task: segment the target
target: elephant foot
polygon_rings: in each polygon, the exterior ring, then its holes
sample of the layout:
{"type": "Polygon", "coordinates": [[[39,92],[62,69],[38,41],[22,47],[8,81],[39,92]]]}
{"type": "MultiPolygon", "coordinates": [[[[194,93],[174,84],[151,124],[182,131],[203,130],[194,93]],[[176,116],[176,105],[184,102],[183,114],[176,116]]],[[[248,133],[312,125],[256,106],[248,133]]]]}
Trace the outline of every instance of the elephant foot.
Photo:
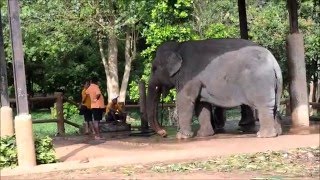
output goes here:
{"type": "Polygon", "coordinates": [[[214,135],[214,132],[210,133],[198,132],[197,135],[199,137],[205,137],[214,135]]]}
{"type": "Polygon", "coordinates": [[[269,129],[259,130],[257,133],[257,137],[260,138],[269,138],[278,136],[277,130],[274,128],[269,129]]]}
{"type": "Polygon", "coordinates": [[[239,131],[248,133],[252,133],[257,132],[256,127],[256,125],[254,124],[249,124],[245,125],[241,125],[238,129],[239,131]]]}
{"type": "Polygon", "coordinates": [[[217,134],[224,133],[227,131],[223,128],[217,128],[214,130],[214,134],[217,134]]]}
{"type": "Polygon", "coordinates": [[[179,139],[187,139],[192,137],[193,135],[193,133],[192,132],[188,133],[183,133],[179,131],[176,135],[176,138],[179,139]]]}
{"type": "Polygon", "coordinates": [[[167,137],[167,133],[164,129],[160,129],[162,130],[157,131],[157,135],[158,134],[162,137],[167,137]]]}
{"type": "Polygon", "coordinates": [[[206,132],[202,131],[198,131],[197,133],[197,137],[205,137],[214,135],[216,133],[214,131],[206,132]]]}
{"type": "Polygon", "coordinates": [[[276,131],[278,135],[281,135],[282,133],[282,127],[278,119],[276,119],[275,126],[276,131]]]}
{"type": "Polygon", "coordinates": [[[241,119],[238,124],[240,126],[248,126],[255,125],[256,120],[253,118],[241,118],[241,119]]]}

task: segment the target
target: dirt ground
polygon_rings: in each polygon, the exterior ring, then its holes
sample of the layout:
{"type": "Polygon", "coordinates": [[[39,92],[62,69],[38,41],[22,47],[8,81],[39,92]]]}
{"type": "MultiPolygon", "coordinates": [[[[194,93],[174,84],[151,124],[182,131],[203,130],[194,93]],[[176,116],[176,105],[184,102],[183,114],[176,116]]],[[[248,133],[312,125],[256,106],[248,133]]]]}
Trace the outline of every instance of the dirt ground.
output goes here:
{"type": "Polygon", "coordinates": [[[218,172],[202,171],[178,173],[174,172],[166,173],[160,173],[140,172],[133,174],[121,172],[113,172],[109,170],[112,168],[133,165],[143,165],[179,162],[207,159],[211,157],[222,156],[227,156],[242,153],[252,153],[269,151],[286,150],[301,147],[318,147],[320,141],[319,126],[314,126],[307,130],[296,132],[292,135],[287,129],[284,135],[274,138],[256,138],[254,134],[247,134],[236,131],[234,127],[229,130],[227,124],[225,133],[220,134],[207,138],[196,138],[189,140],[178,141],[172,136],[164,139],[158,136],[142,137],[130,136],[130,132],[108,133],[103,134],[105,140],[94,140],[89,136],[56,137],[54,140],[56,154],[59,159],[60,163],[49,164],[28,168],[19,168],[1,170],[1,179],[102,179],[249,179],[267,177],[259,172],[218,172]]]}

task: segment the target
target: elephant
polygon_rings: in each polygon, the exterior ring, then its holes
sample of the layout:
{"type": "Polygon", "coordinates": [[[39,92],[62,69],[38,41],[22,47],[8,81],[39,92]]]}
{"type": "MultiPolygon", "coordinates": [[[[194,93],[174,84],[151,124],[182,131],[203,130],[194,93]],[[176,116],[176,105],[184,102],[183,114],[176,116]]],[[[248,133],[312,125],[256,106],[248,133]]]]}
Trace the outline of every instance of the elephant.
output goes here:
{"type": "MultiPolygon", "coordinates": [[[[245,105],[241,105],[241,118],[238,124],[240,126],[239,130],[243,132],[251,132],[255,131],[256,123],[254,122],[258,121],[258,120],[255,114],[253,113],[255,113],[249,106],[245,105]]],[[[225,132],[224,129],[224,128],[226,121],[226,109],[222,107],[215,106],[212,108],[213,112],[213,113],[211,117],[211,123],[213,128],[215,132],[225,132]]]]}
{"type": "Polygon", "coordinates": [[[282,91],[282,73],[279,64],[271,52],[265,48],[249,40],[234,38],[222,38],[220,39],[194,40],[182,42],[169,41],[162,44],[157,48],[155,57],[152,63],[151,74],[148,84],[146,107],[147,118],[151,128],[161,136],[166,137],[167,133],[159,124],[157,117],[157,105],[161,95],[166,96],[170,89],[176,88],[177,91],[176,102],[178,117],[178,131],[175,138],[181,139],[193,137],[194,133],[191,128],[191,123],[193,114],[198,116],[200,127],[197,133],[198,136],[209,136],[215,134],[211,124],[211,113],[212,105],[227,108],[243,105],[248,106],[253,110],[257,110],[260,123],[260,127],[256,137],[276,137],[282,133],[281,125],[277,113],[280,103],[280,99],[282,91]]]}

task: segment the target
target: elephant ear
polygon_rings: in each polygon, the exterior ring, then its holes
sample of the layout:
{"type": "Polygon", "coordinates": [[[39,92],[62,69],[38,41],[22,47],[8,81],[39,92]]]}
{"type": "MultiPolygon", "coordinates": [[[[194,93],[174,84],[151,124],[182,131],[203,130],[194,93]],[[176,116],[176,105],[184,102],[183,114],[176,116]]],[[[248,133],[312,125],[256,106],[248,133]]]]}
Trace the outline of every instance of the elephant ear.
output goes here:
{"type": "Polygon", "coordinates": [[[178,72],[181,67],[182,63],[182,58],[179,54],[174,52],[170,52],[168,59],[168,61],[167,66],[166,64],[170,77],[171,77],[176,73],[178,72]]]}

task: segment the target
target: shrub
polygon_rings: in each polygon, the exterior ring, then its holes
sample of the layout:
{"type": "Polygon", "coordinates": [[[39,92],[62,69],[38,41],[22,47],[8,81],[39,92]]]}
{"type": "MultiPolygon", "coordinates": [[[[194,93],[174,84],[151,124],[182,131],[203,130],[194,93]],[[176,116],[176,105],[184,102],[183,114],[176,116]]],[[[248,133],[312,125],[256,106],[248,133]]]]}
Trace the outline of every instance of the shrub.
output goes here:
{"type": "MultiPolygon", "coordinates": [[[[5,167],[17,166],[18,164],[17,151],[16,144],[16,140],[15,136],[7,136],[0,139],[0,167],[1,169],[5,167]]],[[[36,158],[37,164],[44,164],[53,163],[57,161],[55,154],[53,145],[52,140],[49,136],[44,136],[46,137],[36,137],[35,140],[36,158]]]]}
{"type": "MultiPolygon", "coordinates": [[[[64,117],[65,119],[69,119],[76,115],[79,115],[79,111],[78,107],[74,105],[67,102],[63,103],[63,111],[64,117]]],[[[53,107],[50,108],[51,112],[52,119],[53,118],[57,118],[56,107],[56,102],[53,107]]]]}
{"type": "Polygon", "coordinates": [[[7,136],[3,138],[1,138],[0,143],[0,168],[16,165],[17,165],[18,161],[17,156],[16,145],[15,136],[7,136]]]}
{"type": "Polygon", "coordinates": [[[79,114],[79,110],[77,106],[74,105],[67,102],[66,101],[63,105],[63,111],[64,117],[65,119],[69,119],[74,116],[79,114]]]}

